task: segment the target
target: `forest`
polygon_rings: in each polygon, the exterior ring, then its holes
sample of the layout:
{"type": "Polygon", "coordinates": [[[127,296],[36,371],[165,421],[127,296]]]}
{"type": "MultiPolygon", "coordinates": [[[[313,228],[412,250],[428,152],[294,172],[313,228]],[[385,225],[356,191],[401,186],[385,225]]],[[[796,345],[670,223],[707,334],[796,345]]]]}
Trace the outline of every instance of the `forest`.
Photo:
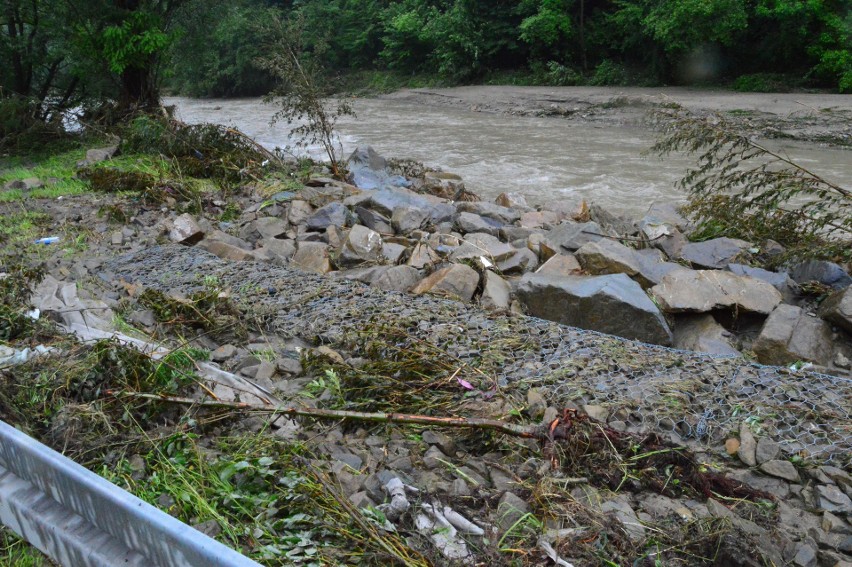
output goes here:
{"type": "Polygon", "coordinates": [[[177,94],[218,97],[266,94],[276,86],[276,75],[268,63],[283,35],[299,29],[300,52],[321,59],[323,68],[349,80],[343,83],[378,90],[407,86],[485,83],[563,85],[717,85],[744,91],[780,91],[815,87],[852,93],[852,0],[236,0],[3,0],[0,22],[0,96],[7,106],[36,104],[47,117],[54,109],[103,100],[143,106],[154,104],[164,89],[177,94]]]}

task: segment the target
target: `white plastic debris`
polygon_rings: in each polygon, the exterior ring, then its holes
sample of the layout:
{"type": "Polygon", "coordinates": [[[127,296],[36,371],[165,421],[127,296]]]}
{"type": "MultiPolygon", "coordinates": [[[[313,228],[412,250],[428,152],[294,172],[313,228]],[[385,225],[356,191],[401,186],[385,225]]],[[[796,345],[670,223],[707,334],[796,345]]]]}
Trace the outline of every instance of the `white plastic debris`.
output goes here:
{"type": "Polygon", "coordinates": [[[38,244],[48,245],[51,244],[58,242],[61,238],[58,236],[50,236],[48,237],[44,237],[36,240],[35,243],[38,244]]]}
{"type": "Polygon", "coordinates": [[[415,519],[415,525],[420,533],[430,538],[432,542],[445,558],[452,560],[459,560],[466,564],[472,564],[473,559],[464,540],[458,536],[458,530],[452,525],[438,508],[429,504],[422,504],[422,510],[427,513],[419,513],[415,519]]]}
{"type": "Polygon", "coordinates": [[[486,534],[482,528],[452,509],[448,506],[444,506],[443,511],[443,515],[453,526],[463,533],[480,536],[486,534]]]}
{"type": "Polygon", "coordinates": [[[538,545],[553,562],[557,565],[561,567],[574,567],[574,565],[560,558],[555,550],[550,543],[549,543],[543,538],[539,538],[538,545]]]}
{"type": "Polygon", "coordinates": [[[14,349],[8,346],[0,345],[0,369],[6,368],[23,364],[36,357],[48,354],[55,351],[55,349],[41,345],[36,346],[32,349],[28,348],[20,349],[14,349]]]}
{"type": "Polygon", "coordinates": [[[410,503],[405,494],[405,484],[397,477],[393,477],[384,484],[383,488],[391,498],[390,503],[379,506],[389,520],[395,521],[401,517],[410,507],[410,503]]]}

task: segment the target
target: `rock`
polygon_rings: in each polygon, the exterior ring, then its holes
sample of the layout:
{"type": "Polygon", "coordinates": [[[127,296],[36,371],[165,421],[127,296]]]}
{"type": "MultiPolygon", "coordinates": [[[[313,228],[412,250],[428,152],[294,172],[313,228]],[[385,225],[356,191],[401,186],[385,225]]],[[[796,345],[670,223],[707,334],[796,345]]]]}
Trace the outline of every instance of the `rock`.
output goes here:
{"type": "Polygon", "coordinates": [[[85,163],[86,166],[91,165],[108,160],[115,156],[118,151],[118,145],[101,148],[95,148],[87,150],[86,154],[85,163]]]}
{"type": "Polygon", "coordinates": [[[430,216],[428,210],[411,206],[400,206],[393,210],[391,222],[394,231],[398,234],[407,235],[413,231],[424,228],[430,221],[430,216]]]}
{"type": "Polygon", "coordinates": [[[793,565],[800,567],[815,567],[817,564],[817,549],[810,545],[802,543],[797,545],[795,554],[792,560],[793,565]]]}
{"type": "Polygon", "coordinates": [[[390,219],[379,213],[360,206],[354,208],[354,211],[357,217],[362,224],[373,230],[382,234],[393,234],[394,232],[390,219]]]}
{"type": "Polygon", "coordinates": [[[771,476],[754,472],[753,469],[738,469],[730,472],[729,477],[733,480],[739,481],[747,485],[753,489],[769,493],[778,500],[783,500],[789,497],[790,493],[790,483],[785,480],[771,476]]]}
{"type": "Polygon", "coordinates": [[[760,470],[767,474],[793,482],[800,483],[800,477],[798,471],[790,461],[775,459],[764,462],[759,466],[760,470]]]}
{"type": "Polygon", "coordinates": [[[528,502],[509,491],[505,491],[500,498],[497,509],[497,521],[503,533],[513,527],[530,510],[528,502]]]}
{"type": "Polygon", "coordinates": [[[740,426],[740,446],[737,453],[740,460],[745,464],[751,467],[757,466],[756,453],[756,449],[757,443],[748,424],[744,422],[740,426]]]}
{"type": "Polygon", "coordinates": [[[222,531],[222,530],[219,524],[216,520],[209,520],[204,522],[195,524],[192,527],[199,532],[211,538],[216,538],[222,531]]]}
{"type": "Polygon", "coordinates": [[[370,283],[375,287],[388,291],[396,291],[405,292],[412,288],[421,278],[418,270],[410,266],[393,266],[382,273],[370,283]]]}
{"type": "Polygon", "coordinates": [[[830,533],[837,533],[848,534],[852,533],[852,528],[849,524],[830,512],[827,511],[823,513],[821,524],[823,530],[830,533]]]}
{"type": "Polygon", "coordinates": [[[281,239],[273,238],[262,241],[263,246],[254,252],[259,255],[264,254],[270,256],[280,264],[286,263],[292,258],[296,251],[296,245],[295,241],[288,239],[281,239]]]}
{"type": "Polygon", "coordinates": [[[611,512],[620,523],[621,523],[631,540],[635,542],[643,540],[645,536],[645,528],[640,522],[636,513],[622,496],[613,500],[603,502],[601,506],[601,511],[606,514],[611,512]]]}
{"type": "Polygon", "coordinates": [[[341,267],[347,267],[370,262],[378,262],[382,254],[382,250],[383,242],[380,234],[372,230],[361,225],[356,225],[350,231],[344,244],[341,252],[338,258],[338,262],[341,267]]]}
{"type": "Polygon", "coordinates": [[[849,333],[852,333],[852,287],[848,287],[842,290],[836,291],[823,301],[820,306],[819,313],[820,317],[836,325],[849,333]]]}
{"type": "Polygon", "coordinates": [[[480,299],[480,303],[484,308],[499,309],[508,309],[510,302],[511,287],[505,280],[495,273],[487,270],[484,274],[484,282],[482,295],[480,299]]]}
{"type": "Polygon", "coordinates": [[[348,210],[341,202],[331,202],[315,211],[306,221],[307,230],[324,231],[330,226],[344,227],[347,224],[348,210]]]}
{"type": "Polygon", "coordinates": [[[437,446],[443,453],[443,454],[451,457],[456,455],[457,449],[454,441],[447,435],[440,431],[430,430],[426,430],[421,433],[421,437],[424,443],[437,446]]]}
{"type": "Polygon", "coordinates": [[[422,269],[433,265],[441,261],[440,257],[426,242],[422,242],[416,244],[412,250],[410,255],[406,263],[407,265],[416,269],[422,269]]]}
{"type": "Polygon", "coordinates": [[[515,253],[505,259],[498,262],[498,267],[500,272],[505,275],[512,275],[521,274],[534,269],[538,264],[538,258],[533,252],[526,248],[522,248],[515,251],[515,253]]]}
{"type": "Polygon", "coordinates": [[[490,479],[495,491],[500,492],[509,491],[518,488],[518,483],[514,478],[503,471],[495,467],[490,470],[490,479]]]}
{"type": "Polygon", "coordinates": [[[688,243],[682,247],[680,257],[698,268],[721,269],[734,262],[739,258],[748,254],[747,250],[753,246],[749,243],[742,240],[723,237],[700,242],[688,243]]]}
{"type": "Polygon", "coordinates": [[[741,445],[740,441],[735,438],[728,438],[725,443],[725,450],[728,455],[733,456],[737,454],[741,445]]]}
{"type": "Polygon", "coordinates": [[[749,535],[756,536],[762,536],[766,531],[752,521],[741,518],[717,500],[710,498],[707,501],[707,509],[711,516],[726,518],[730,520],[733,525],[749,535]]]}
{"type": "Polygon", "coordinates": [[[376,503],[371,499],[366,491],[359,491],[349,496],[349,499],[356,508],[359,509],[376,508],[376,503]]]}
{"type": "Polygon", "coordinates": [[[193,216],[187,213],[179,216],[172,221],[170,227],[168,236],[170,241],[181,244],[190,245],[195,244],[204,238],[204,233],[193,216]]]}
{"type": "Polygon", "coordinates": [[[254,221],[254,227],[263,239],[274,239],[285,235],[289,227],[288,223],[281,219],[276,217],[261,217],[254,221]]]}
{"type": "Polygon", "coordinates": [[[456,213],[455,207],[441,199],[418,194],[402,189],[374,191],[369,195],[369,199],[363,202],[362,206],[378,212],[392,219],[394,211],[399,208],[406,207],[423,211],[431,224],[436,224],[446,221],[450,221],[456,213]]]}
{"type": "Polygon", "coordinates": [[[223,362],[230,359],[235,356],[237,352],[237,348],[233,345],[228,344],[220,346],[211,352],[210,359],[215,362],[223,362]]]}
{"type": "Polygon", "coordinates": [[[472,233],[484,233],[496,236],[503,224],[498,221],[480,216],[473,213],[461,212],[456,217],[454,222],[457,229],[463,234],[472,233]]]}
{"type": "Polygon", "coordinates": [[[784,301],[790,303],[795,299],[798,286],[789,276],[786,272],[773,272],[740,264],[729,264],[726,269],[737,275],[746,276],[765,281],[777,289],[782,295],[784,301]]]}
{"type": "Polygon", "coordinates": [[[428,469],[444,468],[444,462],[450,462],[450,458],[436,446],[430,446],[424,454],[422,459],[423,465],[428,469]]]}
{"type": "Polygon", "coordinates": [[[521,213],[516,210],[495,204],[482,201],[474,202],[460,202],[455,206],[460,213],[471,213],[491,221],[499,225],[509,225],[514,223],[520,219],[521,213]]]}
{"type": "Polygon", "coordinates": [[[516,249],[510,245],[502,242],[494,236],[482,233],[472,233],[465,236],[462,245],[452,252],[450,258],[455,261],[470,259],[477,259],[481,256],[484,256],[492,262],[499,262],[508,258],[516,253],[516,249]]]}
{"type": "Polygon", "coordinates": [[[536,274],[526,274],[520,281],[517,290],[518,297],[526,306],[531,315],[565,324],[656,344],[671,344],[672,334],[662,314],[637,283],[623,274],[588,277],[577,276],[559,277],[536,274]]]}
{"type": "Polygon", "coordinates": [[[374,280],[381,276],[390,269],[388,266],[367,266],[369,267],[357,268],[348,270],[335,274],[348,280],[359,281],[368,284],[372,284],[374,280]]]}
{"type": "Polygon", "coordinates": [[[623,273],[633,277],[640,271],[640,266],[633,249],[627,247],[617,241],[608,239],[601,240],[585,244],[576,251],[575,256],[585,271],[591,274],[596,275],[623,273]]]}
{"type": "Polygon", "coordinates": [[[557,251],[566,251],[573,252],[577,250],[587,243],[602,240],[603,229],[595,222],[578,223],[570,222],[563,222],[547,233],[546,240],[557,251]]]}
{"type": "Polygon", "coordinates": [[[251,244],[241,239],[226,233],[219,230],[213,230],[206,234],[205,240],[223,242],[232,246],[246,250],[251,251],[253,247],[251,244]]]}
{"type": "Polygon", "coordinates": [[[681,231],[685,231],[690,228],[689,222],[680,211],[680,207],[676,204],[671,202],[653,203],[647,212],[645,218],[653,218],[661,222],[669,225],[681,231]]]}
{"type": "Polygon", "coordinates": [[[676,271],[690,272],[691,270],[677,263],[663,261],[658,258],[653,258],[641,253],[643,251],[637,251],[637,257],[639,264],[639,272],[635,278],[643,287],[647,289],[661,283],[666,276],[676,271]]]}
{"type": "Polygon", "coordinates": [[[835,485],[818,485],[816,489],[819,500],[819,505],[822,510],[836,514],[852,515],[852,499],[839,488],[835,485]]]}
{"type": "Polygon", "coordinates": [[[288,220],[291,225],[296,226],[303,225],[313,213],[313,209],[307,201],[301,200],[294,200],[290,202],[288,214],[288,220]]]}
{"type": "Polygon", "coordinates": [[[256,258],[252,252],[220,241],[205,239],[197,244],[197,246],[225,260],[240,261],[255,260],[256,258]]]}
{"type": "Polygon", "coordinates": [[[120,246],[124,244],[124,234],[120,231],[114,231],[111,235],[111,244],[114,246],[120,246]]]}
{"type": "Polygon", "coordinates": [[[429,293],[454,297],[464,301],[470,301],[479,284],[479,275],[474,269],[462,264],[453,264],[435,272],[418,283],[411,291],[415,295],[429,293]]]}
{"type": "Polygon", "coordinates": [[[3,185],[3,190],[19,190],[25,193],[34,189],[44,187],[44,183],[39,178],[31,177],[31,178],[12,180],[3,185]]]}
{"type": "Polygon", "coordinates": [[[756,459],[758,464],[762,464],[768,461],[776,459],[780,455],[781,449],[778,443],[766,437],[763,437],[758,440],[756,451],[756,459]]]}
{"type": "Polygon", "coordinates": [[[549,228],[557,225],[565,219],[564,215],[550,211],[536,211],[532,212],[527,212],[522,214],[518,223],[520,227],[532,229],[543,228],[549,228]]]}
{"type": "Polygon", "coordinates": [[[523,194],[515,192],[504,192],[497,196],[495,203],[503,207],[517,209],[521,210],[530,208],[523,194]]]}
{"type": "Polygon", "coordinates": [[[796,282],[800,284],[815,281],[822,284],[830,286],[837,290],[846,288],[852,284],[852,277],[838,264],[826,261],[818,260],[810,260],[801,263],[793,267],[790,271],[790,277],[796,282]]]}
{"type": "Polygon", "coordinates": [[[787,365],[802,359],[822,365],[828,365],[832,358],[832,334],[829,326],[822,320],[808,316],[801,308],[783,303],[773,311],[765,322],[760,334],[751,347],[760,363],[774,365],[787,365]]]}
{"type": "Polygon", "coordinates": [[[134,324],[138,324],[144,327],[153,327],[157,321],[156,317],[153,311],[149,309],[136,309],[127,315],[128,321],[134,324]]]}
{"type": "Polygon", "coordinates": [[[387,161],[371,147],[357,147],[346,161],[352,181],[356,186],[362,189],[375,190],[386,188],[401,187],[409,186],[409,182],[403,176],[392,175],[387,171],[387,161]]]}
{"type": "Polygon", "coordinates": [[[292,265],[304,271],[322,274],[332,271],[331,261],[329,257],[329,249],[328,245],[320,242],[308,242],[302,241],[297,244],[297,248],[295,253],[291,260],[292,265]]]}
{"type": "Polygon", "coordinates": [[[406,246],[395,243],[383,242],[382,255],[387,262],[389,264],[393,265],[398,264],[408,250],[406,246]]]}
{"type": "Polygon", "coordinates": [[[568,276],[577,275],[582,272],[582,268],[580,264],[577,260],[574,255],[569,254],[565,255],[561,254],[557,254],[546,261],[537,269],[535,273],[540,275],[561,276],[568,276]]]}
{"type": "Polygon", "coordinates": [[[689,350],[717,355],[730,356],[740,356],[740,352],[729,343],[730,334],[709,314],[697,314],[695,315],[682,315],[677,317],[674,324],[673,347],[680,349],[689,350]]]}
{"type": "Polygon", "coordinates": [[[712,310],[734,308],[738,310],[763,314],[769,314],[781,301],[781,295],[774,287],[760,280],[735,275],[729,272],[710,270],[691,271],[687,270],[676,270],[665,276],[661,283],[651,288],[651,293],[656,299],[663,310],[670,313],[689,312],[707,312],[712,310]]]}
{"type": "Polygon", "coordinates": [[[842,353],[838,352],[833,360],[833,364],[837,367],[843,369],[849,370],[852,366],[852,361],[848,358],[842,353]]]}

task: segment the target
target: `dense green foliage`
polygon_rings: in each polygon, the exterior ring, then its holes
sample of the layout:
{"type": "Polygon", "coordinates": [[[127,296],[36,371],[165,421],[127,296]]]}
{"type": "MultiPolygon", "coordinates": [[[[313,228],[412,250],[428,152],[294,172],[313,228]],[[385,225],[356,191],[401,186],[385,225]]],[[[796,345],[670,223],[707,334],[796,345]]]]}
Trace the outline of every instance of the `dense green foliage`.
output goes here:
{"type": "Polygon", "coordinates": [[[172,85],[183,93],[208,95],[253,94],[267,87],[268,77],[258,70],[254,54],[270,50],[277,40],[257,24],[268,20],[270,11],[304,22],[305,44],[326,44],[325,65],[339,71],[387,71],[406,76],[434,76],[448,83],[491,81],[515,81],[550,84],[729,84],[740,90],[786,90],[796,87],[822,87],[852,93],[852,0],[288,0],[242,0],[238,2],[192,0],[179,23],[183,34],[177,44],[172,85]]]}

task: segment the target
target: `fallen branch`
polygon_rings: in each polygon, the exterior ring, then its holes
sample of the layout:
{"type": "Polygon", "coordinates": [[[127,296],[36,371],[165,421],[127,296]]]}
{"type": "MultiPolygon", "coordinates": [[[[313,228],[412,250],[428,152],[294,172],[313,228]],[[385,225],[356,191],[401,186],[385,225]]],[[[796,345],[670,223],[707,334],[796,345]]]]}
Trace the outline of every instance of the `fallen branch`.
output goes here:
{"type": "Polygon", "coordinates": [[[145,399],[177,404],[251,411],[289,416],[336,420],[347,419],[383,423],[426,425],[446,427],[493,430],[524,438],[549,439],[548,429],[540,426],[526,426],[507,423],[499,420],[476,418],[454,417],[441,417],[396,413],[375,413],[277,405],[265,406],[257,406],[244,402],[233,402],[218,400],[200,400],[189,398],[135,392],[110,391],[106,394],[116,397],[145,399]]]}

